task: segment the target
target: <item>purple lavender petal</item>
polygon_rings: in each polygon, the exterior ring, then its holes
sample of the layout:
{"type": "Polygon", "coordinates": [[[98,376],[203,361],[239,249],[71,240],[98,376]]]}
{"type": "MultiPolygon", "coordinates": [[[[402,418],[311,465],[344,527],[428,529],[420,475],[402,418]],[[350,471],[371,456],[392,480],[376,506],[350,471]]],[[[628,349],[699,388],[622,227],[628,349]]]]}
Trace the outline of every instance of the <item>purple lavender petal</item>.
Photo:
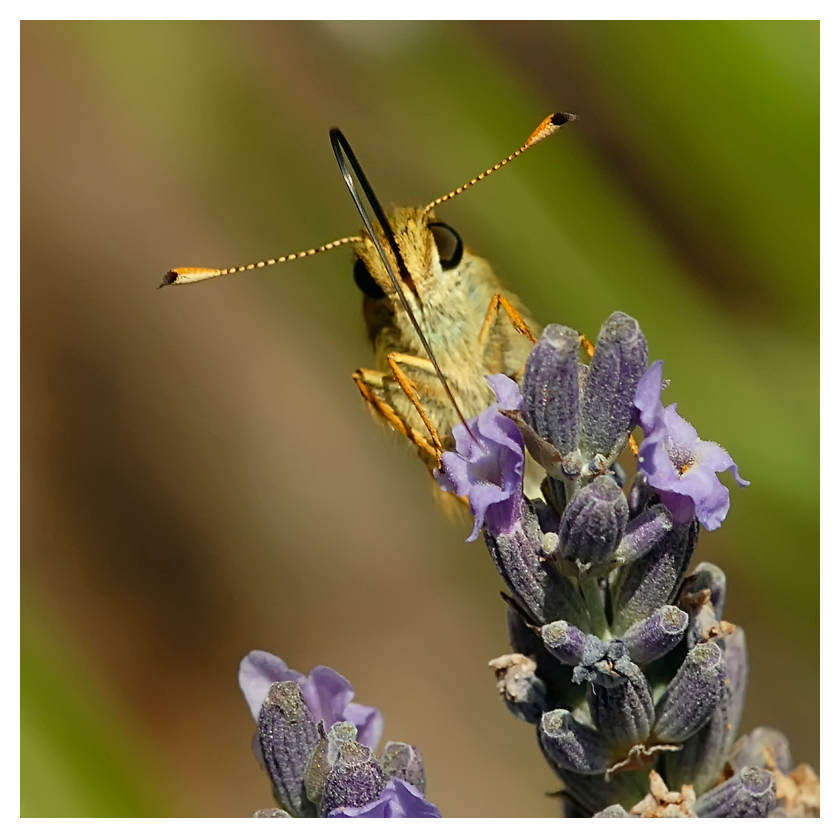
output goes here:
{"type": "Polygon", "coordinates": [[[713,530],[720,527],[730,507],[729,490],[719,480],[714,472],[697,468],[687,471],[680,481],[678,494],[694,500],[695,515],[702,525],[708,530],[713,530]]]}
{"type": "Polygon", "coordinates": [[[677,406],[675,402],[664,408],[661,418],[664,428],[671,441],[671,446],[693,448],[700,439],[695,427],[677,413],[677,406]]]}
{"type": "Polygon", "coordinates": [[[289,668],[283,660],[272,654],[264,651],[256,650],[251,652],[241,660],[239,672],[239,685],[255,721],[257,721],[263,703],[268,695],[269,688],[274,682],[295,681],[301,686],[306,679],[303,675],[289,668]]]}
{"type": "Polygon", "coordinates": [[[384,727],[384,720],[382,714],[377,708],[351,702],[346,708],[343,714],[343,719],[357,726],[357,741],[375,751],[381,737],[384,727]]]}
{"type": "Polygon", "coordinates": [[[639,421],[646,434],[660,423],[660,419],[663,409],[661,402],[663,359],[652,363],[648,369],[643,375],[637,387],[634,403],[639,412],[639,421]]]}
{"type": "Polygon", "coordinates": [[[486,377],[487,382],[495,394],[499,409],[509,411],[520,410],[523,406],[524,402],[518,386],[516,382],[503,374],[494,374],[486,377]]]}
{"type": "Polygon", "coordinates": [[[416,788],[400,779],[391,779],[386,786],[379,799],[365,806],[356,808],[348,808],[334,811],[327,816],[334,818],[351,818],[355,817],[374,818],[438,818],[442,816],[435,806],[425,800],[416,788]]]}
{"type": "Polygon", "coordinates": [[[463,425],[457,426],[452,430],[457,452],[445,452],[442,456],[442,472],[435,474],[442,489],[468,498],[471,511],[475,519],[473,531],[467,541],[475,540],[482,528],[486,526],[495,533],[503,532],[512,526],[517,516],[522,495],[522,483],[524,472],[524,446],[520,432],[513,421],[501,414],[500,410],[517,410],[524,404],[516,382],[501,374],[486,377],[498,401],[463,425]]]}
{"type": "Polygon", "coordinates": [[[323,721],[327,730],[340,720],[344,720],[344,712],[354,695],[352,687],[348,681],[334,670],[326,666],[315,666],[301,687],[304,698],[316,720],[323,721]]]}
{"type": "Polygon", "coordinates": [[[256,722],[271,685],[275,682],[294,681],[300,686],[302,695],[316,722],[324,721],[326,730],[339,721],[349,721],[357,726],[359,742],[374,750],[380,739],[384,723],[379,709],[351,702],[355,694],[349,681],[328,666],[316,666],[308,677],[291,669],[279,657],[264,651],[252,651],[241,661],[239,676],[240,687],[256,722]]]}
{"type": "Polygon", "coordinates": [[[660,491],[661,502],[671,511],[676,524],[686,524],[695,516],[708,531],[720,527],[729,510],[729,490],[718,480],[717,473],[729,470],[740,487],[749,485],[740,476],[734,462],[727,452],[715,443],[700,440],[694,427],[677,413],[675,403],[662,409],[661,394],[656,391],[661,387],[662,362],[655,362],[642,378],[636,393],[635,404],[640,413],[640,421],[646,436],[639,453],[639,470],[646,475],[649,485],[660,491]]]}
{"type": "Polygon", "coordinates": [[[695,517],[695,513],[696,507],[694,502],[690,497],[664,490],[659,493],[661,501],[670,512],[675,526],[684,526],[690,524],[695,517]]]}
{"type": "MultiPolygon", "coordinates": [[[[470,464],[465,457],[456,452],[442,452],[442,471],[435,470],[434,476],[442,490],[453,493],[459,496],[468,496],[471,487],[470,480],[470,464]]],[[[453,430],[453,435],[465,427],[459,426],[453,430]]]]}
{"type": "Polygon", "coordinates": [[[714,442],[708,441],[698,441],[695,447],[699,460],[705,465],[716,472],[721,472],[729,470],[734,479],[740,487],[744,487],[749,486],[750,482],[741,478],[738,472],[737,466],[727,451],[714,442]]]}

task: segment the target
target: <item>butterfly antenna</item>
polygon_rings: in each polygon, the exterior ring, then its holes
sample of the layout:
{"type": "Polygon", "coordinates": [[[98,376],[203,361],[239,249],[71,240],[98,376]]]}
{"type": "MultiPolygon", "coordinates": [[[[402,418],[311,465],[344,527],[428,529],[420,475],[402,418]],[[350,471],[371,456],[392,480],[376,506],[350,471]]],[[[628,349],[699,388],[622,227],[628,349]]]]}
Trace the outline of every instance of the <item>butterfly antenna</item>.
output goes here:
{"type": "Polygon", "coordinates": [[[463,185],[428,204],[424,209],[426,213],[443,203],[457,196],[497,171],[518,157],[533,146],[550,136],[563,126],[578,119],[577,115],[561,112],[557,112],[546,117],[532,133],[524,144],[509,156],[472,179],[463,185]]]}
{"type": "Polygon", "coordinates": [[[158,288],[170,285],[184,285],[227,275],[244,272],[273,265],[305,258],[320,253],[348,244],[362,241],[362,236],[356,235],[334,240],[321,246],[275,258],[245,265],[223,269],[212,268],[182,267],[172,269],[165,274],[158,288]]]}

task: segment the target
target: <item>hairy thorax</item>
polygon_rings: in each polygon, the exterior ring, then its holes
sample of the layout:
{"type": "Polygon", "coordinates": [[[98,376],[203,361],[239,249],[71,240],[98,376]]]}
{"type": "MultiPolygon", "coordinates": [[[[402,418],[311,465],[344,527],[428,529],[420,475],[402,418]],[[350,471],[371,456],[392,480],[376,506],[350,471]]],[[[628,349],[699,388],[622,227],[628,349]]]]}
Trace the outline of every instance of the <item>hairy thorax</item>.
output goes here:
{"type": "MultiPolygon", "coordinates": [[[[438,224],[434,216],[416,208],[394,210],[390,216],[396,240],[409,274],[401,283],[402,290],[464,417],[474,416],[494,401],[484,376],[500,372],[516,378],[531,348],[530,340],[518,333],[505,313],[488,312],[495,294],[501,294],[518,310],[533,329],[533,325],[518,301],[501,286],[487,262],[465,247],[456,266],[445,269],[429,225],[438,224]],[[488,318],[489,324],[482,339],[482,330],[488,318]]],[[[377,368],[388,373],[388,354],[398,353],[423,360],[430,358],[372,242],[366,238],[355,250],[384,294],[380,299],[365,298],[363,310],[368,333],[375,352],[377,368]]],[[[459,418],[438,377],[432,371],[406,367],[423,407],[446,445],[459,418]]],[[[410,427],[422,435],[427,431],[418,413],[395,382],[385,382],[384,398],[410,427]]]]}

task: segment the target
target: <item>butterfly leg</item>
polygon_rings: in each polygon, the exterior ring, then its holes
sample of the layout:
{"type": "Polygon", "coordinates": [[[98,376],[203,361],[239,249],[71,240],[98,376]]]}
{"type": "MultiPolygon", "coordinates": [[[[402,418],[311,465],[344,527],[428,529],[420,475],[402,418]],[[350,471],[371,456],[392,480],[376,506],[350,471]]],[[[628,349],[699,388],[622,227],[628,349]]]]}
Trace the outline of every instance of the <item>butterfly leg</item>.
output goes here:
{"type": "Polygon", "coordinates": [[[491,330],[498,318],[501,309],[508,316],[514,328],[521,334],[529,339],[532,343],[536,343],[536,338],[523,318],[504,296],[496,292],[491,300],[478,339],[479,347],[482,351],[486,348],[491,330]]]}
{"type": "Polygon", "coordinates": [[[382,371],[367,369],[359,369],[353,373],[353,379],[363,397],[372,409],[397,431],[418,447],[424,460],[431,457],[436,463],[439,459],[439,450],[425,437],[414,431],[400,416],[390,403],[388,396],[387,377],[382,371]]]}
{"type": "Polygon", "coordinates": [[[430,434],[432,442],[439,454],[444,449],[437,431],[421,403],[418,388],[401,367],[401,365],[419,370],[433,376],[437,375],[434,366],[429,360],[407,354],[396,352],[388,353],[387,360],[396,381],[417,412],[430,434]]]}

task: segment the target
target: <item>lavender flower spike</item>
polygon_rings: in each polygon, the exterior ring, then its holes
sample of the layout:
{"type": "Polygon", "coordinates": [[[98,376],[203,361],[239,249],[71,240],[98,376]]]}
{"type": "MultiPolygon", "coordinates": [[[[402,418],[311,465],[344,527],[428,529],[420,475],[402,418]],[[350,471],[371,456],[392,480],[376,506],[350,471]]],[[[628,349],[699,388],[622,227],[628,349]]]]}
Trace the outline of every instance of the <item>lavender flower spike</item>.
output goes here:
{"type": "Polygon", "coordinates": [[[300,687],[303,698],[315,721],[323,721],[325,729],[329,730],[335,722],[342,721],[353,723],[358,729],[358,742],[374,750],[381,737],[384,724],[382,716],[378,709],[351,702],[355,693],[349,682],[334,670],[325,666],[316,666],[307,677],[289,668],[283,660],[269,652],[254,650],[241,660],[239,672],[239,685],[256,722],[259,718],[259,714],[271,686],[274,682],[295,681],[300,687]]]}
{"type": "Polygon", "coordinates": [[[639,382],[634,401],[646,437],[639,450],[639,468],[646,476],[649,484],[658,491],[662,502],[671,513],[676,524],[688,524],[695,516],[708,531],[720,527],[729,509],[729,492],[715,474],[729,469],[739,486],[744,487],[750,483],[739,477],[737,466],[727,452],[715,443],[701,440],[693,426],[677,414],[676,403],[663,408],[661,398],[663,361],[652,363],[639,382]]]}
{"type": "Polygon", "coordinates": [[[425,800],[425,771],[419,749],[406,744],[389,741],[379,760],[373,750],[384,725],[378,709],[352,703],[353,691],[348,681],[331,669],[320,665],[307,677],[291,669],[277,657],[263,651],[253,651],[240,662],[239,684],[257,722],[255,753],[271,782],[274,797],[281,809],[262,809],[255,817],[376,817],[380,818],[441,817],[437,808],[425,800]],[[369,747],[353,719],[361,721],[369,747]]]}
{"type": "Polygon", "coordinates": [[[498,401],[467,422],[467,426],[459,425],[452,429],[457,451],[442,453],[442,470],[436,473],[437,481],[443,490],[468,497],[471,511],[475,519],[474,528],[467,541],[474,541],[485,524],[494,535],[507,531],[519,517],[525,458],[524,444],[520,433],[514,421],[503,415],[501,411],[516,411],[524,407],[523,398],[515,382],[501,373],[486,378],[498,401]]]}

